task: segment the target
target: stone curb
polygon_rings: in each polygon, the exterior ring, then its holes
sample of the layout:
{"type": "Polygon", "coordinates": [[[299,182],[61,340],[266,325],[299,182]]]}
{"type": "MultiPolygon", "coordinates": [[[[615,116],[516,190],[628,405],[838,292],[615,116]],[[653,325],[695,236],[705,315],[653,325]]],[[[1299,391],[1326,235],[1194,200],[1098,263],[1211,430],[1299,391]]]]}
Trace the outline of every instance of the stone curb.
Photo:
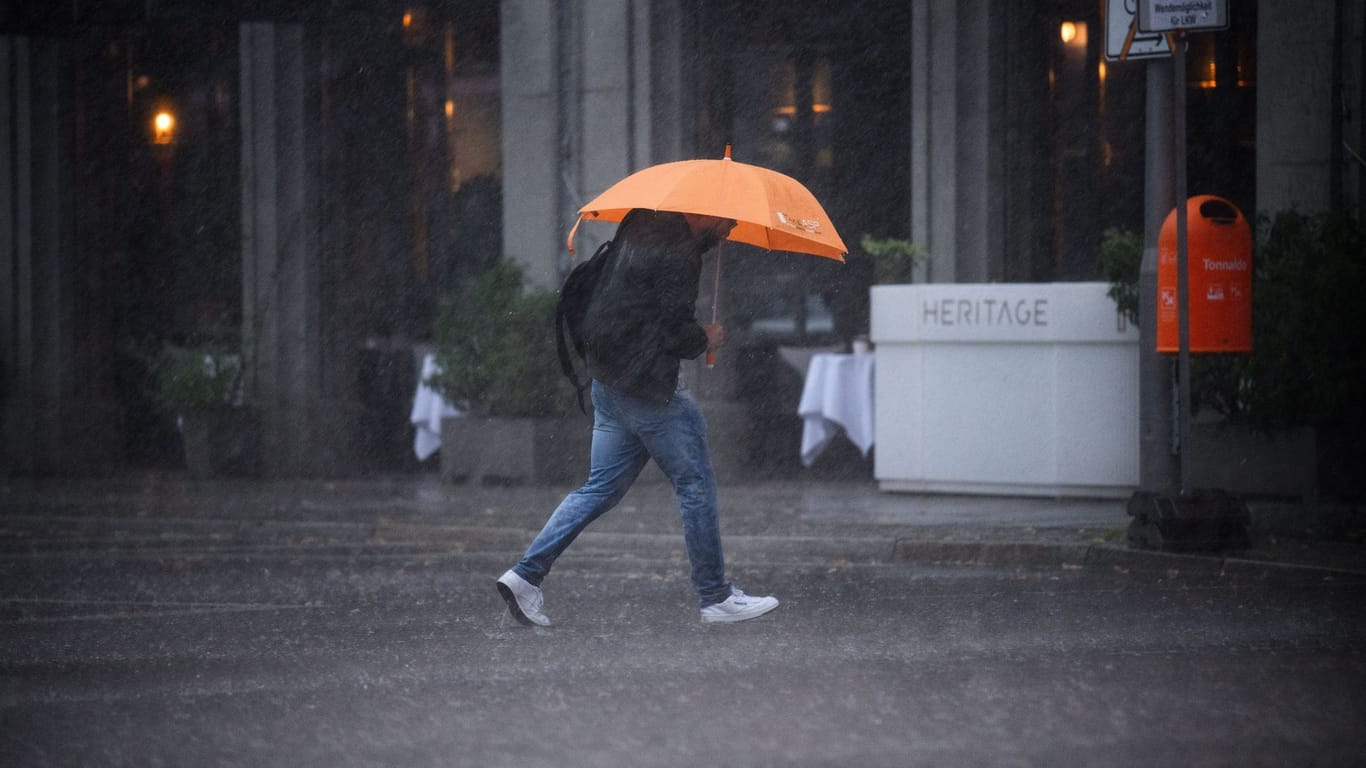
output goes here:
{"type": "MultiPolygon", "coordinates": [[[[893,560],[893,541],[880,537],[848,538],[730,535],[723,538],[727,559],[737,561],[763,559],[786,561],[805,561],[875,563],[893,560]]],[[[413,542],[425,545],[448,545],[466,551],[522,551],[530,542],[537,531],[508,528],[435,525],[389,522],[376,527],[374,533],[377,539],[393,542],[413,542]]],[[[586,531],[578,537],[571,550],[577,554],[625,554],[650,557],[680,555],[684,552],[680,533],[631,533],[586,531]]]]}
{"type": "Polygon", "coordinates": [[[895,541],[893,558],[897,561],[938,564],[1001,566],[1015,566],[1022,565],[1064,567],[1071,565],[1079,567],[1085,564],[1088,546],[1073,544],[1047,544],[1032,542],[1011,542],[923,541],[900,538],[895,541]]]}
{"type": "Polygon", "coordinates": [[[1194,554],[1132,549],[1116,546],[1084,544],[1052,544],[1008,542],[927,542],[898,539],[894,547],[894,559],[901,561],[934,564],[1095,568],[1127,572],[1222,576],[1290,577],[1316,579],[1349,578],[1366,578],[1366,572],[1312,565],[1220,556],[1216,554],[1194,554]]]}
{"type": "MultiPolygon", "coordinates": [[[[892,539],[877,537],[849,538],[731,535],[724,538],[727,559],[733,561],[819,562],[837,564],[905,564],[1092,569],[1156,574],[1160,573],[1225,577],[1366,578],[1366,572],[1320,566],[1224,556],[1131,549],[1123,546],[1079,543],[929,541],[903,537],[892,539]]],[[[452,546],[466,552],[487,551],[519,552],[531,541],[536,531],[493,527],[441,526],[406,523],[388,523],[375,529],[377,539],[452,546]]],[[[572,550],[577,554],[624,554],[645,557],[669,557],[683,555],[681,536],[675,533],[588,532],[579,537],[572,550]]]]}
{"type": "Polygon", "coordinates": [[[1290,577],[1316,579],[1349,578],[1366,578],[1366,571],[1317,565],[1206,554],[1193,554],[1131,549],[1109,546],[1091,546],[1088,555],[1088,564],[1100,566],[1123,567],[1133,570],[1195,572],[1224,576],[1290,577]]]}

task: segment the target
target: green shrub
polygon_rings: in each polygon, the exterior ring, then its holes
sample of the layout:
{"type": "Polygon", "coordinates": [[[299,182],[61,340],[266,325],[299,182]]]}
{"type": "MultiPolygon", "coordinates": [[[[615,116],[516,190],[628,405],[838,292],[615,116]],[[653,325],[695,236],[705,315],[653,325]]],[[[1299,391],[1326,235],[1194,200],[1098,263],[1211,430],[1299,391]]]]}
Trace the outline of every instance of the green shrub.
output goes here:
{"type": "Polygon", "coordinates": [[[874,238],[865,234],[861,240],[861,247],[873,260],[875,284],[903,284],[912,282],[915,266],[928,256],[920,245],[907,240],[894,238],[874,238]]]}
{"type": "Polygon", "coordinates": [[[242,355],[233,347],[212,343],[202,343],[184,347],[168,345],[163,347],[154,354],[144,357],[153,387],[152,398],[166,413],[176,415],[192,410],[204,410],[240,406],[243,370],[242,355]]]}
{"type": "Polygon", "coordinates": [[[523,270],[505,258],[461,287],[455,293],[441,301],[434,331],[435,359],[441,371],[427,382],[452,403],[475,416],[510,417],[534,417],[563,415],[574,401],[573,389],[561,374],[555,347],[554,316],[557,293],[545,290],[523,291],[523,270]]]}
{"type": "MultiPolygon", "coordinates": [[[[1235,420],[1245,421],[1266,430],[1305,425],[1359,436],[1366,428],[1362,394],[1366,389],[1366,301],[1366,241],[1359,216],[1351,211],[1307,215],[1293,210],[1259,218],[1253,266],[1252,304],[1253,348],[1249,354],[1192,356],[1192,406],[1211,408],[1235,420]]],[[[1142,250],[1141,238],[1136,233],[1107,229],[1101,251],[1102,265],[1118,308],[1138,324],[1138,281],[1142,250]]]]}
{"type": "Polygon", "coordinates": [[[1142,237],[1136,232],[1115,228],[1104,230],[1100,256],[1104,275],[1111,285],[1107,295],[1115,300],[1119,311],[1133,324],[1138,325],[1139,302],[1138,285],[1143,247],[1142,237]]]}
{"type": "Polygon", "coordinates": [[[1247,357],[1243,372],[1247,383],[1241,394],[1253,423],[1269,428],[1301,424],[1360,432],[1366,428],[1362,399],[1366,386],[1366,265],[1366,239],[1357,213],[1344,211],[1310,215],[1291,210],[1259,221],[1258,251],[1254,259],[1253,310],[1253,353],[1247,357]]]}

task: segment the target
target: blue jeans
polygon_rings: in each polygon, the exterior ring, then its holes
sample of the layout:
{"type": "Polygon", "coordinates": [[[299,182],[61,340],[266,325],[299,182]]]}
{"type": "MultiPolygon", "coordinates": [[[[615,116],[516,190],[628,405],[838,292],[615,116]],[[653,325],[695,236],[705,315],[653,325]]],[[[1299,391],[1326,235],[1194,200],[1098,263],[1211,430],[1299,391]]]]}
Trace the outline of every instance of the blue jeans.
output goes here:
{"type": "Polygon", "coordinates": [[[621,500],[651,457],[672,483],[679,502],[686,550],[691,566],[691,581],[702,607],[723,601],[731,595],[731,586],[725,579],[717,509],[717,490],[706,441],[706,425],[701,411],[686,390],[680,389],[666,406],[640,400],[596,381],[592,382],[592,400],[595,409],[590,472],[587,482],[560,502],[513,571],[533,585],[540,585],[555,561],[584,529],[621,500]]]}

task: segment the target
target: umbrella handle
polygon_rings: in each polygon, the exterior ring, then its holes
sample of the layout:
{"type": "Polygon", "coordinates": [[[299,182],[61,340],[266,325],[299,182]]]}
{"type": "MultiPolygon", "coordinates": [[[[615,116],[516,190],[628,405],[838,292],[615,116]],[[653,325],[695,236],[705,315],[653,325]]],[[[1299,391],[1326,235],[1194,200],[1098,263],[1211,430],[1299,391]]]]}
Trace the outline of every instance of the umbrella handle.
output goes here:
{"type": "Polygon", "coordinates": [[[567,237],[567,249],[570,254],[575,254],[576,252],[574,246],[574,237],[583,219],[581,214],[576,220],[567,237]]]}
{"type": "MultiPolygon", "coordinates": [[[[714,326],[717,322],[717,306],[719,298],[719,291],[722,251],[721,246],[718,242],[715,262],[713,296],[712,317],[711,322],[714,326]]],[[[713,368],[715,364],[716,356],[714,349],[709,348],[706,353],[706,358],[705,363],[707,368],[713,368]]]]}

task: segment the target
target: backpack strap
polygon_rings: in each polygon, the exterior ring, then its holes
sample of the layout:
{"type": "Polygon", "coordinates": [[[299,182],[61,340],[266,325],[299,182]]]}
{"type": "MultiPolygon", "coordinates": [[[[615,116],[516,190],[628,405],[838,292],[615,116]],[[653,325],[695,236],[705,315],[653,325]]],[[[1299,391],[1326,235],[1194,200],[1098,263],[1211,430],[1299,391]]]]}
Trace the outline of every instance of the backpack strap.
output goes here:
{"type": "MultiPolygon", "coordinates": [[[[555,321],[557,350],[562,372],[570,381],[576,391],[576,396],[581,412],[586,413],[583,396],[583,392],[592,379],[581,381],[571,362],[564,338],[565,334],[565,309],[562,302],[557,308],[555,321]]],[[[576,339],[573,344],[582,357],[581,343],[576,339]]]]}
{"type": "Polygon", "coordinates": [[[591,381],[586,369],[586,345],[582,335],[582,323],[595,290],[597,281],[608,259],[612,241],[601,244],[591,258],[575,267],[562,285],[556,311],[556,346],[562,372],[574,386],[580,410],[586,414],[583,393],[591,381]],[[566,332],[580,360],[585,360],[585,376],[581,381],[574,367],[565,340],[566,332]]]}

